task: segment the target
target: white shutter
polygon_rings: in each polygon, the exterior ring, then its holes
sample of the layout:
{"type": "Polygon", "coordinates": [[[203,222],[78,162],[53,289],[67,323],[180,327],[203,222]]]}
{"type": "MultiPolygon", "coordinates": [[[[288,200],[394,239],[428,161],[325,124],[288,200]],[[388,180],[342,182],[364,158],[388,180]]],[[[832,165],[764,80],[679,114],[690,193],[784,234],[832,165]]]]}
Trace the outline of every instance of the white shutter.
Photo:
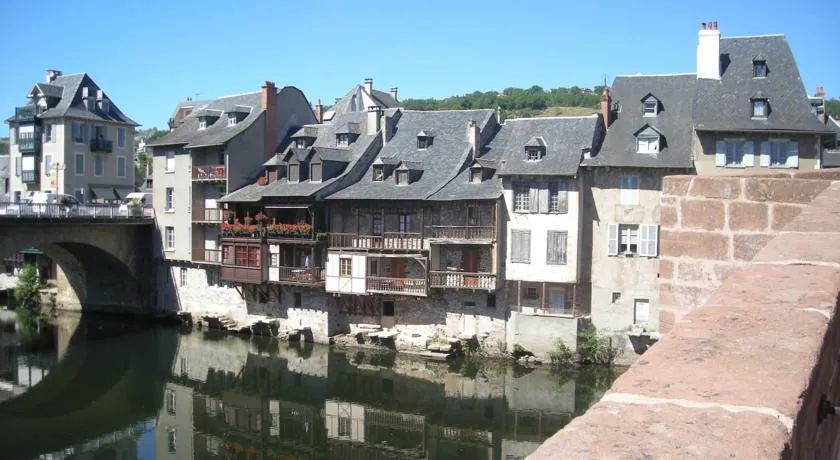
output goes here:
{"type": "Polygon", "coordinates": [[[639,225],[639,233],[638,256],[649,256],[647,251],[649,246],[649,225],[639,225]]]}
{"type": "Polygon", "coordinates": [[[799,157],[798,142],[788,142],[787,149],[787,154],[786,167],[791,168],[798,168],[799,164],[799,157]]]}
{"type": "Polygon", "coordinates": [[[618,255],[619,243],[619,224],[608,224],[608,255],[613,256],[618,255]]]}
{"type": "Polygon", "coordinates": [[[523,231],[522,234],[521,248],[523,252],[522,254],[524,263],[530,263],[530,255],[531,251],[530,238],[531,234],[530,230],[526,231],[523,231]]]}
{"type": "Polygon", "coordinates": [[[754,167],[754,151],[755,141],[746,141],[743,145],[743,153],[742,166],[749,167],[754,167]]]}
{"type": "Polygon", "coordinates": [[[643,225],[640,230],[641,230],[642,239],[640,243],[640,254],[638,255],[649,257],[657,257],[658,253],[658,225],[643,225]]]}
{"type": "Polygon", "coordinates": [[[511,230],[511,251],[510,256],[512,262],[519,262],[520,244],[519,235],[519,231],[515,230],[511,230]]]}
{"type": "Polygon", "coordinates": [[[770,155],[771,149],[770,142],[766,141],[762,141],[760,148],[760,167],[770,167],[770,155]]]}
{"type": "Polygon", "coordinates": [[[715,159],[715,163],[716,167],[726,167],[726,145],[725,141],[716,141],[715,159]]]}

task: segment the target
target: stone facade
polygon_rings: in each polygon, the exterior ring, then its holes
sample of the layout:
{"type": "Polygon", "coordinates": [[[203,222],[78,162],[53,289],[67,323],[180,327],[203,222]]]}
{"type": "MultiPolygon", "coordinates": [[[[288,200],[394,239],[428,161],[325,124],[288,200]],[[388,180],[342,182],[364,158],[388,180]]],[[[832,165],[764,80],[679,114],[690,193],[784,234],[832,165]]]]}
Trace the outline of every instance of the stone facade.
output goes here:
{"type": "Polygon", "coordinates": [[[235,320],[242,321],[247,320],[248,312],[245,299],[234,287],[220,283],[219,267],[182,263],[182,264],[162,262],[160,268],[161,272],[159,278],[161,285],[159,289],[163,294],[158,296],[159,307],[160,311],[189,313],[199,317],[205,315],[225,315],[235,320]]]}

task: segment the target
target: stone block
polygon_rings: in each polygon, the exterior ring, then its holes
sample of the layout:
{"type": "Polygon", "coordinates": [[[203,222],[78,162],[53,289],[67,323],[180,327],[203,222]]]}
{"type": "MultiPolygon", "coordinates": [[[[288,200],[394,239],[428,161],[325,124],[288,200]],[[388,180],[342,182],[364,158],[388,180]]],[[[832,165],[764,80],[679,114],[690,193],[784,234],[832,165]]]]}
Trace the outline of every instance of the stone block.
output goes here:
{"type": "Polygon", "coordinates": [[[725,207],[722,201],[706,200],[687,200],[682,202],[681,209],[681,219],[682,227],[688,229],[717,230],[723,229],[725,218],[725,207]]]}
{"type": "Polygon", "coordinates": [[[737,264],[733,263],[722,263],[714,265],[714,270],[717,281],[721,283],[725,281],[732,273],[738,270],[741,266],[737,264]]]}
{"type": "Polygon", "coordinates": [[[735,231],[747,230],[748,231],[762,231],[766,229],[768,225],[768,206],[764,203],[733,202],[728,204],[729,225],[729,229],[735,231]]]}
{"type": "Polygon", "coordinates": [[[659,262],[658,274],[660,279],[669,279],[673,278],[674,274],[674,263],[669,260],[664,260],[660,259],[659,262]]]}
{"type": "Polygon", "coordinates": [[[700,198],[735,199],[741,195],[741,179],[737,178],[711,177],[696,177],[692,182],[690,190],[690,196],[700,198]]]}
{"type": "Polygon", "coordinates": [[[729,235],[719,233],[705,232],[681,231],[672,231],[662,230],[660,233],[660,252],[661,256],[673,257],[686,257],[699,259],[716,260],[728,260],[730,239],[729,235]]]}
{"type": "Polygon", "coordinates": [[[673,195],[682,196],[686,195],[693,176],[667,176],[663,178],[662,185],[662,189],[663,195],[673,195]]]}
{"type": "Polygon", "coordinates": [[[779,179],[753,177],[745,179],[744,193],[747,200],[754,201],[764,201],[784,203],[796,203],[805,204],[810,202],[821,192],[827,188],[830,183],[829,181],[815,180],[787,179],[779,179]]]}
{"type": "Polygon", "coordinates": [[[709,263],[701,261],[693,261],[691,262],[680,262],[678,265],[678,278],[680,281],[703,282],[713,283],[716,279],[713,266],[709,263]]]}
{"type": "Polygon", "coordinates": [[[661,206],[660,211],[660,226],[668,228],[672,228],[676,227],[678,223],[678,219],[677,208],[673,206],[661,206]]]}
{"type": "Polygon", "coordinates": [[[803,207],[795,205],[773,204],[771,208],[771,212],[772,216],[771,221],[771,230],[777,230],[781,229],[785,226],[801,213],[803,209],[803,207]]]}
{"type": "Polygon", "coordinates": [[[733,235],[733,255],[735,260],[746,261],[751,261],[758,252],[767,245],[768,242],[773,239],[774,235],[764,234],[748,234],[744,235],[733,235]]]}
{"type": "Polygon", "coordinates": [[[663,309],[660,305],[659,318],[659,328],[660,332],[665,333],[669,332],[675,324],[676,320],[676,314],[672,311],[663,309]]]}
{"type": "Polygon", "coordinates": [[[675,206],[679,203],[680,199],[679,197],[673,196],[665,196],[664,194],[661,198],[661,205],[666,206],[675,206]]]}
{"type": "Polygon", "coordinates": [[[759,262],[784,261],[795,261],[829,263],[840,263],[840,236],[836,233],[827,233],[820,236],[819,241],[815,242],[811,236],[798,233],[782,233],[760,251],[752,260],[759,262]]]}

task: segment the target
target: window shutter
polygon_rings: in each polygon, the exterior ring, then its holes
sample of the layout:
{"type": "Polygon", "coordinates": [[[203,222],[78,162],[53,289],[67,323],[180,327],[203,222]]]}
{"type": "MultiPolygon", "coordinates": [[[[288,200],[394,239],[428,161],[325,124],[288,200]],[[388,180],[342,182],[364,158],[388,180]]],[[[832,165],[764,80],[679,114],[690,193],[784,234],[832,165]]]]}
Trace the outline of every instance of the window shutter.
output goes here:
{"type": "Polygon", "coordinates": [[[608,256],[614,256],[618,255],[619,243],[619,228],[618,224],[608,224],[608,256]]]}
{"type": "Polygon", "coordinates": [[[538,187],[540,188],[538,193],[539,197],[539,204],[538,208],[540,213],[548,213],[549,209],[549,191],[547,182],[541,182],[538,187]]]}
{"type": "Polygon", "coordinates": [[[649,256],[648,250],[649,244],[649,225],[639,225],[639,233],[638,256],[649,256]]]}
{"type": "Polygon", "coordinates": [[[659,225],[648,225],[648,244],[647,253],[648,257],[658,257],[658,233],[659,225]]]}
{"type": "Polygon", "coordinates": [[[787,148],[788,146],[786,165],[789,168],[798,168],[799,164],[799,157],[798,142],[789,142],[787,148]]]}
{"type": "Polygon", "coordinates": [[[745,141],[744,144],[744,152],[743,156],[742,165],[748,167],[754,167],[754,151],[755,141],[745,141]]]}
{"type": "Polygon", "coordinates": [[[715,159],[715,163],[716,167],[725,167],[726,163],[726,145],[725,141],[716,141],[715,159]]]}
{"type": "Polygon", "coordinates": [[[558,212],[564,214],[568,213],[568,182],[565,180],[561,180],[556,184],[558,192],[558,203],[559,201],[558,212]]]}
{"type": "Polygon", "coordinates": [[[532,185],[529,189],[529,213],[539,213],[539,190],[536,186],[532,185]]]}
{"type": "Polygon", "coordinates": [[[520,244],[521,254],[522,259],[523,263],[530,263],[530,241],[531,231],[521,231],[521,238],[522,240],[520,244]]]}
{"type": "Polygon", "coordinates": [[[519,236],[519,231],[515,230],[511,230],[511,262],[519,262],[520,243],[519,236]]]}
{"type": "Polygon", "coordinates": [[[550,231],[547,232],[547,245],[546,264],[553,265],[566,265],[566,260],[567,231],[550,231]]]}
{"type": "Polygon", "coordinates": [[[760,167],[770,167],[770,153],[771,149],[770,142],[766,141],[762,141],[760,147],[760,167]]]}

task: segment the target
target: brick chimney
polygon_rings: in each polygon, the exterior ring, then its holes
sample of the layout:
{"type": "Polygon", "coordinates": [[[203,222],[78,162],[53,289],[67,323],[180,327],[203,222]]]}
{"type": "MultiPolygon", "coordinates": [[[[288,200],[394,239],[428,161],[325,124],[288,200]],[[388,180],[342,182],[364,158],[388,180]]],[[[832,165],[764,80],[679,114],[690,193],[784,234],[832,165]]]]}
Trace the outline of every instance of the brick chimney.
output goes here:
{"type": "Polygon", "coordinates": [[[275,84],[270,81],[265,81],[261,93],[261,108],[265,110],[264,123],[265,123],[264,136],[264,157],[266,161],[273,155],[278,142],[277,135],[277,113],[276,106],[277,92],[275,84]]]}
{"type": "Polygon", "coordinates": [[[319,98],[316,103],[314,110],[314,114],[316,121],[316,123],[323,123],[323,107],[319,98]]]}
{"type": "Polygon", "coordinates": [[[714,79],[718,80],[721,78],[720,71],[720,33],[718,29],[717,21],[711,21],[707,23],[701,23],[701,27],[698,33],[697,60],[697,66],[696,70],[698,79],[714,79]]]}
{"type": "Polygon", "coordinates": [[[380,129],[380,122],[381,110],[379,106],[369,106],[367,109],[367,127],[366,131],[368,135],[374,135],[378,133],[380,129]]]}
{"type": "Polygon", "coordinates": [[[824,98],[825,95],[824,88],[820,86],[816,88],[814,95],[814,97],[823,98],[824,98]]]}
{"type": "Polygon", "coordinates": [[[602,117],[605,128],[610,126],[611,120],[611,98],[609,88],[608,86],[604,86],[601,96],[600,103],[600,113],[602,117]]]}
{"type": "Polygon", "coordinates": [[[394,87],[390,88],[390,93],[392,97],[395,101],[398,101],[398,89],[397,87],[394,87]]]}
{"type": "Polygon", "coordinates": [[[62,72],[58,70],[52,69],[48,69],[45,73],[45,82],[47,83],[51,83],[58,77],[62,75],[62,72]]]}
{"type": "Polygon", "coordinates": [[[366,78],[364,81],[364,87],[367,93],[372,95],[373,87],[373,79],[371,78],[366,78]]]}

